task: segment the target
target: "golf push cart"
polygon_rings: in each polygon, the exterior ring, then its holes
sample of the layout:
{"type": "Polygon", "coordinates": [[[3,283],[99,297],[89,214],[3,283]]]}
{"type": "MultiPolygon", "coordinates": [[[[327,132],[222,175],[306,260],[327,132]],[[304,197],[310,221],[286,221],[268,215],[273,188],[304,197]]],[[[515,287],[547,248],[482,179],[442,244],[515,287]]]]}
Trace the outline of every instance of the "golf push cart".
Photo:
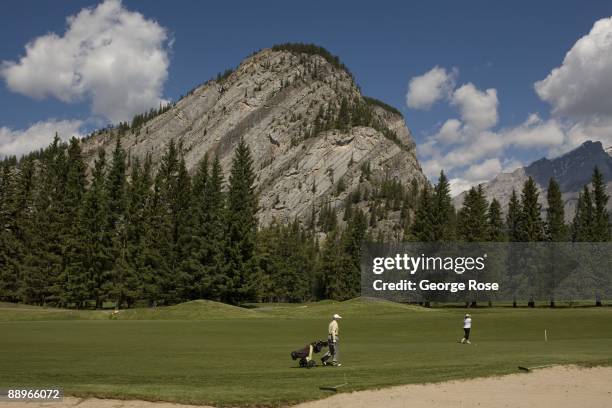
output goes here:
{"type": "Polygon", "coordinates": [[[316,363],[313,357],[313,353],[317,353],[321,352],[323,348],[328,347],[328,342],[326,341],[319,340],[308,344],[302,348],[298,350],[291,352],[291,357],[293,361],[299,359],[299,366],[307,368],[315,367],[316,363]]]}

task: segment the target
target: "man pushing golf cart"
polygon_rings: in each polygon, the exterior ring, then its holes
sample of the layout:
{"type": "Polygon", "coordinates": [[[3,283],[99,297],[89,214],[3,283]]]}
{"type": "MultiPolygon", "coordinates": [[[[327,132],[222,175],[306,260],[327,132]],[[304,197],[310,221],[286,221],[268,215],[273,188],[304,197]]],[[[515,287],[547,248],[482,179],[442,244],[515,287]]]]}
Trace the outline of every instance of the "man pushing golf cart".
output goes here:
{"type": "Polygon", "coordinates": [[[291,358],[295,360],[299,359],[299,366],[301,367],[308,368],[315,367],[316,363],[313,359],[313,354],[320,352],[324,348],[329,346],[329,350],[322,357],[321,361],[324,366],[333,366],[338,367],[342,365],[337,361],[338,353],[338,336],[339,330],[337,321],[342,317],[339,315],[334,313],[333,318],[328,327],[328,341],[319,340],[308,344],[298,350],[291,352],[291,358]],[[328,362],[331,357],[332,361],[328,362]]]}
{"type": "Polygon", "coordinates": [[[342,365],[337,361],[338,357],[338,342],[339,338],[338,333],[339,333],[338,320],[342,318],[339,314],[334,314],[332,320],[329,324],[328,329],[328,345],[329,349],[323,356],[321,360],[324,366],[334,366],[339,367],[342,365]],[[331,357],[332,361],[328,362],[331,357]]]}

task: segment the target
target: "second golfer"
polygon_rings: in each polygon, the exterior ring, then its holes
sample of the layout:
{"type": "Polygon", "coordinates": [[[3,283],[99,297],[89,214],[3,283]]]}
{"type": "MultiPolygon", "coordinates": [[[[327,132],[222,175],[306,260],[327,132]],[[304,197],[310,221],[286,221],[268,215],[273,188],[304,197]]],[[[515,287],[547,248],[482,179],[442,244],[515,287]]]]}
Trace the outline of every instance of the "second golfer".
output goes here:
{"type": "Polygon", "coordinates": [[[339,314],[334,314],[332,320],[329,324],[328,329],[328,345],[329,349],[321,359],[323,365],[330,365],[338,367],[342,365],[337,361],[338,357],[338,343],[339,337],[338,335],[339,331],[338,320],[342,318],[339,314]],[[331,363],[327,363],[331,356],[332,361],[331,363]]]}

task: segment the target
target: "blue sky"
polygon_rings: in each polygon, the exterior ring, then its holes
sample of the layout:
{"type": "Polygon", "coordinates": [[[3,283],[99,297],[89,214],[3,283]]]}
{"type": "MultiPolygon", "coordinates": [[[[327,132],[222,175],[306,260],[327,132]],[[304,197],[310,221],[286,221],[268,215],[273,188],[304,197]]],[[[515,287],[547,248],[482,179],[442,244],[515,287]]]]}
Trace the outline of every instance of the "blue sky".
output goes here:
{"type": "MultiPolygon", "coordinates": [[[[341,58],[354,74],[364,93],[392,104],[402,110],[418,144],[426,147],[418,154],[430,176],[443,166],[457,182],[474,183],[500,169],[505,170],[547,154],[559,154],[576,145],[581,139],[570,131],[579,125],[582,139],[586,130],[597,124],[594,134],[607,133],[608,111],[599,112],[565,104],[564,89],[572,89],[574,70],[569,66],[567,75],[556,79],[538,95],[533,84],[546,78],[554,68],[562,66],[566,55],[582,37],[588,35],[596,21],[612,16],[612,3],[608,1],[509,1],[504,3],[487,1],[367,2],[346,1],[268,2],[136,1],[124,0],[121,7],[124,13],[140,13],[144,21],[158,26],[163,32],[158,43],[148,45],[166,53],[167,63],[150,75],[158,80],[151,85],[159,95],[138,100],[145,105],[156,98],[173,99],[227,67],[235,66],[252,51],[280,42],[295,41],[313,42],[322,45],[341,58]],[[411,79],[425,74],[437,65],[448,76],[444,94],[429,107],[408,108],[406,104],[406,93],[411,79]],[[563,135],[534,147],[522,142],[507,142],[481,157],[450,161],[447,156],[461,147],[473,149],[489,132],[502,139],[524,140],[537,137],[541,126],[551,125],[550,119],[563,135]],[[479,109],[469,98],[485,95],[487,89],[494,89],[496,117],[494,121],[475,130],[467,118],[467,109],[479,109]],[[454,135],[439,138],[440,127],[454,117],[460,122],[454,135]],[[500,162],[485,168],[472,168],[495,158],[500,162]],[[473,87],[464,89],[464,100],[456,91],[470,82],[473,87]],[[525,129],[533,131],[523,137],[525,129]]],[[[65,19],[86,7],[95,8],[99,3],[92,1],[22,1],[4,4],[0,27],[0,60],[4,61],[0,97],[2,104],[0,111],[0,144],[9,140],[14,152],[36,143],[17,143],[16,139],[32,137],[42,143],[44,138],[26,132],[33,124],[54,121],[78,121],[81,133],[119,115],[107,106],[114,103],[94,100],[106,87],[99,75],[86,90],[57,89],[51,84],[46,95],[36,95],[30,84],[7,78],[6,67],[12,62],[18,64],[28,42],[52,33],[62,38],[71,24],[65,19]],[[107,107],[93,107],[94,102],[107,107]]],[[[611,51],[604,40],[599,53],[611,51]]],[[[45,59],[39,59],[38,68],[44,71],[45,59]]]]}

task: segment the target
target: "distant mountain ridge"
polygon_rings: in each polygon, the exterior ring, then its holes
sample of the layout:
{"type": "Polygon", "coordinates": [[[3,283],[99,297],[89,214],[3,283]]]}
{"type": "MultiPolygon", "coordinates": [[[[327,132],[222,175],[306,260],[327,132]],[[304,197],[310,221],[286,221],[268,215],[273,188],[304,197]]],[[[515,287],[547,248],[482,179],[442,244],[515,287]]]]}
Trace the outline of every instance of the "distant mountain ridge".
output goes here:
{"type": "MultiPolygon", "coordinates": [[[[513,189],[519,194],[525,181],[531,176],[537,184],[540,191],[540,202],[545,209],[546,191],[550,178],[554,177],[559,184],[563,195],[567,220],[573,219],[576,203],[579,193],[586,184],[590,183],[594,167],[598,167],[607,183],[608,193],[612,192],[612,146],[604,148],[600,141],[586,141],[579,147],[563,155],[553,159],[543,158],[534,162],[527,166],[518,169],[511,173],[501,173],[492,180],[483,184],[484,190],[489,201],[495,198],[500,202],[504,211],[505,211],[513,189]]],[[[457,209],[461,207],[466,191],[453,198],[453,203],[457,209]]],[[[612,199],[607,205],[612,210],[612,199]]]]}
{"type": "MultiPolygon", "coordinates": [[[[562,192],[577,191],[590,181],[594,167],[598,167],[606,180],[612,180],[612,157],[605,150],[600,142],[587,141],[577,148],[555,159],[551,159],[543,158],[531,164],[525,168],[526,175],[533,177],[536,182],[542,186],[547,186],[551,177],[554,177],[559,183],[562,192]]],[[[608,151],[612,151],[610,147],[608,151]]]]}

